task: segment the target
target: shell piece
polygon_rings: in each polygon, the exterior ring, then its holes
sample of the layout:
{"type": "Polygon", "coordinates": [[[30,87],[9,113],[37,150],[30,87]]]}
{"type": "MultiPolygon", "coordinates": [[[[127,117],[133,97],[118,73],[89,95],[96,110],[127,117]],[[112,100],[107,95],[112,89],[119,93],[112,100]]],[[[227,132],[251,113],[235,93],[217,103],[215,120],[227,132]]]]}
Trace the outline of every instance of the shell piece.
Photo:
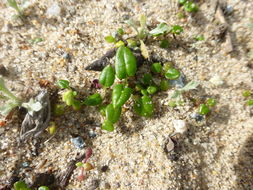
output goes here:
{"type": "Polygon", "coordinates": [[[166,144],[166,151],[168,152],[172,152],[170,151],[174,150],[175,146],[174,142],[172,141],[170,137],[168,137],[168,140],[166,144]]]}
{"type": "Polygon", "coordinates": [[[173,123],[175,129],[175,133],[181,133],[182,134],[187,131],[187,129],[186,122],[183,120],[174,120],[173,123]]]}
{"type": "Polygon", "coordinates": [[[214,75],[209,81],[214,85],[216,86],[220,86],[224,84],[224,83],[220,76],[219,75],[214,75]]]}

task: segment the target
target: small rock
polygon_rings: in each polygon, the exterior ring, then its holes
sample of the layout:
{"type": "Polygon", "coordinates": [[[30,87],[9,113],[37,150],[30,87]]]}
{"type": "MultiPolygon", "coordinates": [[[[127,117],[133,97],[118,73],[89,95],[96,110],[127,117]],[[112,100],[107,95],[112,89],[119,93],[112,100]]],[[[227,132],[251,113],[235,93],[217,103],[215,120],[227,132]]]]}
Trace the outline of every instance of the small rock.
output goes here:
{"type": "Polygon", "coordinates": [[[60,16],[61,10],[61,9],[58,4],[59,3],[55,2],[47,9],[46,14],[48,17],[55,17],[60,16]]]}
{"type": "Polygon", "coordinates": [[[224,11],[225,15],[228,15],[232,14],[233,10],[233,6],[232,5],[228,5],[226,6],[224,11]]]}
{"type": "Polygon", "coordinates": [[[0,75],[5,76],[7,76],[8,75],[8,71],[7,70],[3,64],[0,64],[0,75]]]}
{"type": "Polygon", "coordinates": [[[93,181],[92,179],[89,190],[94,190],[98,188],[99,186],[100,181],[98,179],[94,179],[93,181]]]}
{"type": "Polygon", "coordinates": [[[64,59],[70,62],[71,58],[71,55],[69,53],[65,52],[64,52],[62,56],[64,59]]]}
{"type": "Polygon", "coordinates": [[[191,113],[190,116],[192,119],[195,119],[195,121],[199,122],[203,120],[204,119],[203,115],[202,115],[198,113],[191,113]]]}
{"type": "Polygon", "coordinates": [[[123,20],[129,20],[130,16],[127,14],[123,14],[125,15],[122,15],[123,20]]]}
{"type": "Polygon", "coordinates": [[[23,168],[25,168],[29,167],[29,163],[27,162],[23,162],[22,165],[23,168]]]}
{"type": "Polygon", "coordinates": [[[180,152],[181,148],[178,142],[181,140],[179,139],[183,137],[181,136],[183,135],[177,134],[173,136],[168,138],[167,142],[165,144],[164,150],[167,155],[167,158],[172,161],[178,161],[180,157],[180,152]]]}
{"type": "Polygon", "coordinates": [[[167,152],[171,152],[174,148],[175,147],[174,143],[171,139],[170,137],[169,137],[166,144],[166,148],[167,152]]]}
{"type": "Polygon", "coordinates": [[[110,184],[106,182],[107,183],[103,183],[102,188],[103,189],[111,189],[111,185],[110,184]]]}
{"type": "Polygon", "coordinates": [[[217,75],[215,75],[209,80],[212,84],[216,86],[220,86],[224,84],[224,83],[220,76],[216,74],[217,75]]]}
{"type": "Polygon", "coordinates": [[[96,133],[95,131],[91,130],[90,131],[89,129],[88,134],[90,138],[95,138],[97,134],[96,133]]]}
{"type": "Polygon", "coordinates": [[[105,165],[101,167],[101,171],[104,172],[105,172],[110,168],[106,165],[105,165]]]}
{"type": "Polygon", "coordinates": [[[173,123],[175,129],[175,133],[180,133],[183,134],[186,130],[187,132],[187,129],[186,122],[183,120],[174,120],[173,123]]]}
{"type": "Polygon", "coordinates": [[[72,138],[71,140],[75,147],[81,149],[85,147],[85,143],[82,137],[78,136],[79,137],[72,138]]]}
{"type": "Polygon", "coordinates": [[[174,80],[170,80],[169,82],[171,86],[174,86],[179,88],[183,88],[185,85],[185,76],[182,72],[180,76],[178,79],[174,80]]]}

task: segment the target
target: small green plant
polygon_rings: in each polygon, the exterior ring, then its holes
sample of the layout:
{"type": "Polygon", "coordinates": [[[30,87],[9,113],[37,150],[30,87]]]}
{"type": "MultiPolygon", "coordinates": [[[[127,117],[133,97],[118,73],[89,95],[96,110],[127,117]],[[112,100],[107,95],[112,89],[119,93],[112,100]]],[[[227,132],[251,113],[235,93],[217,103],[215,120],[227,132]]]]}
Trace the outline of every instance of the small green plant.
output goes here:
{"type": "Polygon", "coordinates": [[[24,12],[22,7],[21,9],[21,5],[20,7],[17,2],[15,1],[17,0],[7,0],[8,5],[14,9],[15,9],[16,13],[17,11],[17,16],[23,18],[24,16],[24,12]]]}
{"type": "Polygon", "coordinates": [[[198,113],[202,115],[206,115],[210,112],[212,107],[214,107],[217,103],[217,101],[215,99],[211,98],[207,99],[207,100],[205,104],[200,104],[198,111],[198,113]]]}
{"type": "Polygon", "coordinates": [[[1,106],[0,111],[1,114],[6,116],[7,115],[16,107],[21,106],[22,102],[22,101],[9,91],[5,85],[4,81],[1,77],[0,80],[0,91],[1,91],[3,95],[0,96],[0,99],[8,101],[4,104],[6,105],[1,106]]]}
{"type": "MultiPolygon", "coordinates": [[[[70,84],[68,80],[58,80],[56,84],[59,88],[67,90],[62,94],[62,101],[68,106],[72,106],[73,109],[77,111],[80,110],[83,105],[92,106],[96,106],[102,103],[102,98],[100,94],[99,93],[95,93],[89,96],[83,101],[81,101],[76,98],[77,96],[77,91],[73,90],[74,89],[70,87],[70,84]]],[[[63,114],[65,106],[61,104],[56,104],[54,110],[54,114],[58,116],[63,114]]]]}
{"type": "Polygon", "coordinates": [[[250,90],[247,90],[243,91],[242,95],[246,98],[247,98],[246,103],[247,106],[253,106],[252,92],[250,90]]]}
{"type": "Polygon", "coordinates": [[[8,90],[3,79],[1,77],[0,79],[0,93],[1,91],[3,95],[0,95],[0,99],[4,100],[6,101],[5,105],[1,106],[0,109],[0,113],[5,116],[9,114],[14,108],[18,107],[22,107],[26,108],[29,114],[32,115],[36,112],[42,109],[42,106],[40,102],[36,101],[32,98],[28,101],[30,102],[24,102],[8,90]]]}
{"type": "Polygon", "coordinates": [[[248,99],[246,104],[249,106],[253,106],[253,99],[249,99],[249,101],[248,99]]]}
{"type": "Polygon", "coordinates": [[[182,88],[175,90],[175,91],[172,96],[171,98],[175,100],[181,100],[182,98],[182,93],[185,92],[196,89],[199,84],[198,82],[192,81],[191,81],[182,88]]]}
{"type": "MultiPolygon", "coordinates": [[[[14,183],[14,190],[31,190],[31,188],[29,188],[27,184],[23,181],[18,181],[14,183]]],[[[41,186],[37,189],[40,190],[48,190],[50,189],[46,186],[41,186]]]]}
{"type": "Polygon", "coordinates": [[[193,12],[197,12],[198,11],[198,7],[197,4],[193,3],[192,1],[184,0],[180,0],[178,1],[180,5],[182,5],[185,11],[188,12],[192,13],[193,12]]]}

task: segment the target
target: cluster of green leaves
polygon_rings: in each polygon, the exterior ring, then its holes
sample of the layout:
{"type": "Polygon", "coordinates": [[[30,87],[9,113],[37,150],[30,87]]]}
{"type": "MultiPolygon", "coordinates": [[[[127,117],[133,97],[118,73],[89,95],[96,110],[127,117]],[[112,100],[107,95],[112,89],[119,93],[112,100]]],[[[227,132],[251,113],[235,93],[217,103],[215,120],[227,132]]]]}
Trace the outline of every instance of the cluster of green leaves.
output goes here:
{"type": "MultiPolygon", "coordinates": [[[[136,59],[130,48],[125,46],[121,46],[117,49],[115,62],[114,67],[111,65],[106,66],[101,73],[99,83],[106,88],[112,87],[112,103],[105,105],[101,106],[101,112],[105,119],[101,128],[108,131],[114,131],[114,125],[119,119],[122,111],[122,107],[132,95],[134,102],[133,110],[139,115],[145,117],[152,117],[154,110],[154,106],[152,100],[152,95],[153,95],[160,91],[165,91],[169,89],[169,80],[175,80],[179,78],[181,74],[179,70],[173,67],[173,65],[169,63],[164,63],[163,65],[160,63],[155,63],[151,64],[149,68],[150,70],[141,76],[138,76],[139,80],[133,79],[134,83],[130,87],[128,80],[136,76],[137,67],[136,63],[136,59]],[[113,85],[116,78],[122,81],[121,83],[113,85]],[[155,82],[153,78],[159,78],[159,83],[155,82]]],[[[178,95],[187,90],[193,89],[198,85],[194,84],[190,84],[184,88],[178,90],[178,95]]]]}
{"type": "Polygon", "coordinates": [[[204,115],[206,115],[210,112],[212,107],[214,107],[217,103],[217,101],[215,99],[211,98],[209,98],[206,102],[205,104],[200,104],[199,108],[198,110],[199,114],[204,115]]]}
{"type": "Polygon", "coordinates": [[[188,12],[192,12],[190,13],[194,12],[197,12],[198,11],[198,7],[197,4],[194,3],[194,2],[186,0],[178,0],[180,5],[182,5],[183,6],[185,11],[188,12]]]}
{"type": "Polygon", "coordinates": [[[140,23],[137,23],[132,20],[127,20],[126,23],[127,24],[131,26],[137,34],[135,37],[124,39],[123,36],[125,33],[123,29],[119,28],[115,34],[113,35],[106,36],[105,39],[108,43],[114,43],[115,47],[119,47],[123,45],[125,45],[132,49],[140,49],[144,57],[147,58],[149,57],[145,43],[144,43],[147,38],[152,38],[160,41],[160,47],[163,48],[168,48],[169,46],[169,42],[167,36],[167,34],[179,35],[183,32],[183,28],[181,26],[177,25],[169,26],[169,25],[165,23],[161,23],[157,25],[157,27],[149,31],[146,24],[147,20],[146,16],[144,15],[140,15],[139,22],[140,23]]]}
{"type": "MultiPolygon", "coordinates": [[[[83,105],[92,106],[96,106],[102,103],[102,98],[100,94],[98,93],[93,94],[89,96],[84,100],[83,101],[79,100],[76,98],[77,94],[77,92],[70,87],[70,85],[69,81],[65,80],[60,80],[56,83],[59,88],[67,90],[62,94],[62,101],[68,106],[72,106],[73,109],[77,111],[80,110],[83,105]]],[[[56,104],[55,107],[54,111],[55,115],[62,115],[64,112],[64,105],[60,104],[56,104]]]]}
{"type": "MultiPolygon", "coordinates": [[[[23,181],[18,181],[14,183],[14,190],[31,190],[31,188],[29,188],[27,184],[23,181]]],[[[46,186],[41,186],[37,189],[40,190],[48,190],[50,189],[46,186]]]]}
{"type": "Polygon", "coordinates": [[[252,93],[250,90],[245,90],[242,94],[246,99],[247,97],[246,105],[251,106],[253,106],[253,102],[252,93]]]}
{"type": "Polygon", "coordinates": [[[121,80],[125,80],[124,84],[120,83],[113,86],[112,97],[112,103],[105,105],[101,106],[101,113],[105,116],[105,120],[102,125],[102,129],[109,131],[114,131],[114,124],[119,120],[121,113],[122,107],[130,97],[133,91],[133,89],[129,87],[128,83],[126,82],[129,77],[134,77],[137,70],[137,62],[135,57],[132,52],[129,48],[124,46],[120,46],[117,50],[116,55],[115,64],[113,68],[111,65],[106,66],[101,73],[99,80],[99,83],[103,86],[107,88],[111,87],[114,82],[116,77],[121,80]]]}

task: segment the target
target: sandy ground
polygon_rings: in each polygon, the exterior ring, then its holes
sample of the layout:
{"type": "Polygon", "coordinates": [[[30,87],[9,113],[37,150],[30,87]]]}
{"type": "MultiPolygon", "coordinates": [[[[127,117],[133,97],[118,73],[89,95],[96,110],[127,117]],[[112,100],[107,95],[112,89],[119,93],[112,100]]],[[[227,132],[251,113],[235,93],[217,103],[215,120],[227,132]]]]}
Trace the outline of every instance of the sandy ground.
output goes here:
{"type": "Polygon", "coordinates": [[[67,189],[71,190],[92,189],[106,189],[163,190],[167,189],[180,190],[205,189],[216,190],[253,190],[253,129],[252,108],[245,106],[245,100],[242,95],[243,90],[247,89],[252,90],[253,63],[247,55],[249,49],[253,47],[253,30],[247,26],[253,14],[253,2],[249,0],[228,0],[227,4],[233,7],[233,13],[226,17],[235,50],[230,54],[224,53],[223,43],[211,38],[216,29],[211,1],[199,1],[200,11],[193,17],[188,16],[184,22],[177,17],[178,10],[173,1],[136,0],[131,1],[115,0],[78,0],[56,1],[61,9],[60,15],[50,17],[46,14],[47,8],[52,5],[53,1],[45,0],[37,1],[33,0],[27,9],[29,13],[27,24],[11,18],[16,13],[1,0],[0,5],[0,62],[9,70],[10,75],[5,79],[13,92],[25,99],[32,97],[40,90],[38,83],[39,79],[46,79],[52,82],[62,79],[68,79],[74,87],[85,95],[91,94],[90,82],[99,76],[99,72],[85,71],[84,67],[104,54],[112,46],[104,41],[104,37],[115,31],[120,27],[128,28],[124,23],[124,19],[129,18],[137,19],[139,14],[146,14],[148,18],[148,25],[154,27],[161,19],[170,24],[178,24],[184,26],[184,32],[179,39],[187,44],[187,51],[181,47],[162,50],[155,44],[149,46],[149,51],[162,60],[173,61],[183,72],[188,80],[200,81],[201,85],[192,95],[196,97],[215,97],[218,103],[207,120],[197,123],[188,116],[196,110],[187,99],[185,105],[174,109],[168,107],[167,103],[172,90],[160,93],[152,99],[156,102],[156,115],[150,119],[137,117],[131,110],[126,112],[125,116],[120,121],[115,131],[110,133],[100,130],[101,117],[96,109],[88,107],[79,112],[67,110],[65,115],[59,118],[51,118],[58,125],[58,130],[54,138],[48,142],[44,143],[50,136],[46,131],[41,137],[38,157],[34,155],[34,151],[30,142],[17,148],[17,139],[20,128],[20,120],[15,116],[7,126],[0,128],[0,185],[4,185],[14,169],[16,160],[30,163],[28,168],[21,168],[20,173],[30,184],[35,173],[51,171],[56,175],[64,171],[68,163],[79,153],[85,152],[74,147],[71,141],[71,134],[77,134],[84,137],[87,147],[92,147],[94,153],[90,161],[96,167],[87,174],[87,178],[82,182],[76,181],[77,171],[73,174],[67,189]],[[173,119],[184,119],[187,123],[188,131],[180,140],[179,160],[175,161],[169,160],[164,150],[164,145],[168,137],[173,131],[173,119]],[[225,83],[221,86],[215,86],[208,81],[215,75],[219,75],[225,83]],[[193,36],[203,34],[206,41],[195,42],[193,36]],[[67,51],[71,56],[71,62],[65,61],[61,56],[67,51]],[[90,130],[94,130],[97,134],[96,138],[91,138],[86,134],[90,130]],[[37,37],[43,38],[42,42],[34,44],[28,42],[37,37]],[[103,165],[108,165],[109,169],[105,172],[100,171],[103,165]]]}

